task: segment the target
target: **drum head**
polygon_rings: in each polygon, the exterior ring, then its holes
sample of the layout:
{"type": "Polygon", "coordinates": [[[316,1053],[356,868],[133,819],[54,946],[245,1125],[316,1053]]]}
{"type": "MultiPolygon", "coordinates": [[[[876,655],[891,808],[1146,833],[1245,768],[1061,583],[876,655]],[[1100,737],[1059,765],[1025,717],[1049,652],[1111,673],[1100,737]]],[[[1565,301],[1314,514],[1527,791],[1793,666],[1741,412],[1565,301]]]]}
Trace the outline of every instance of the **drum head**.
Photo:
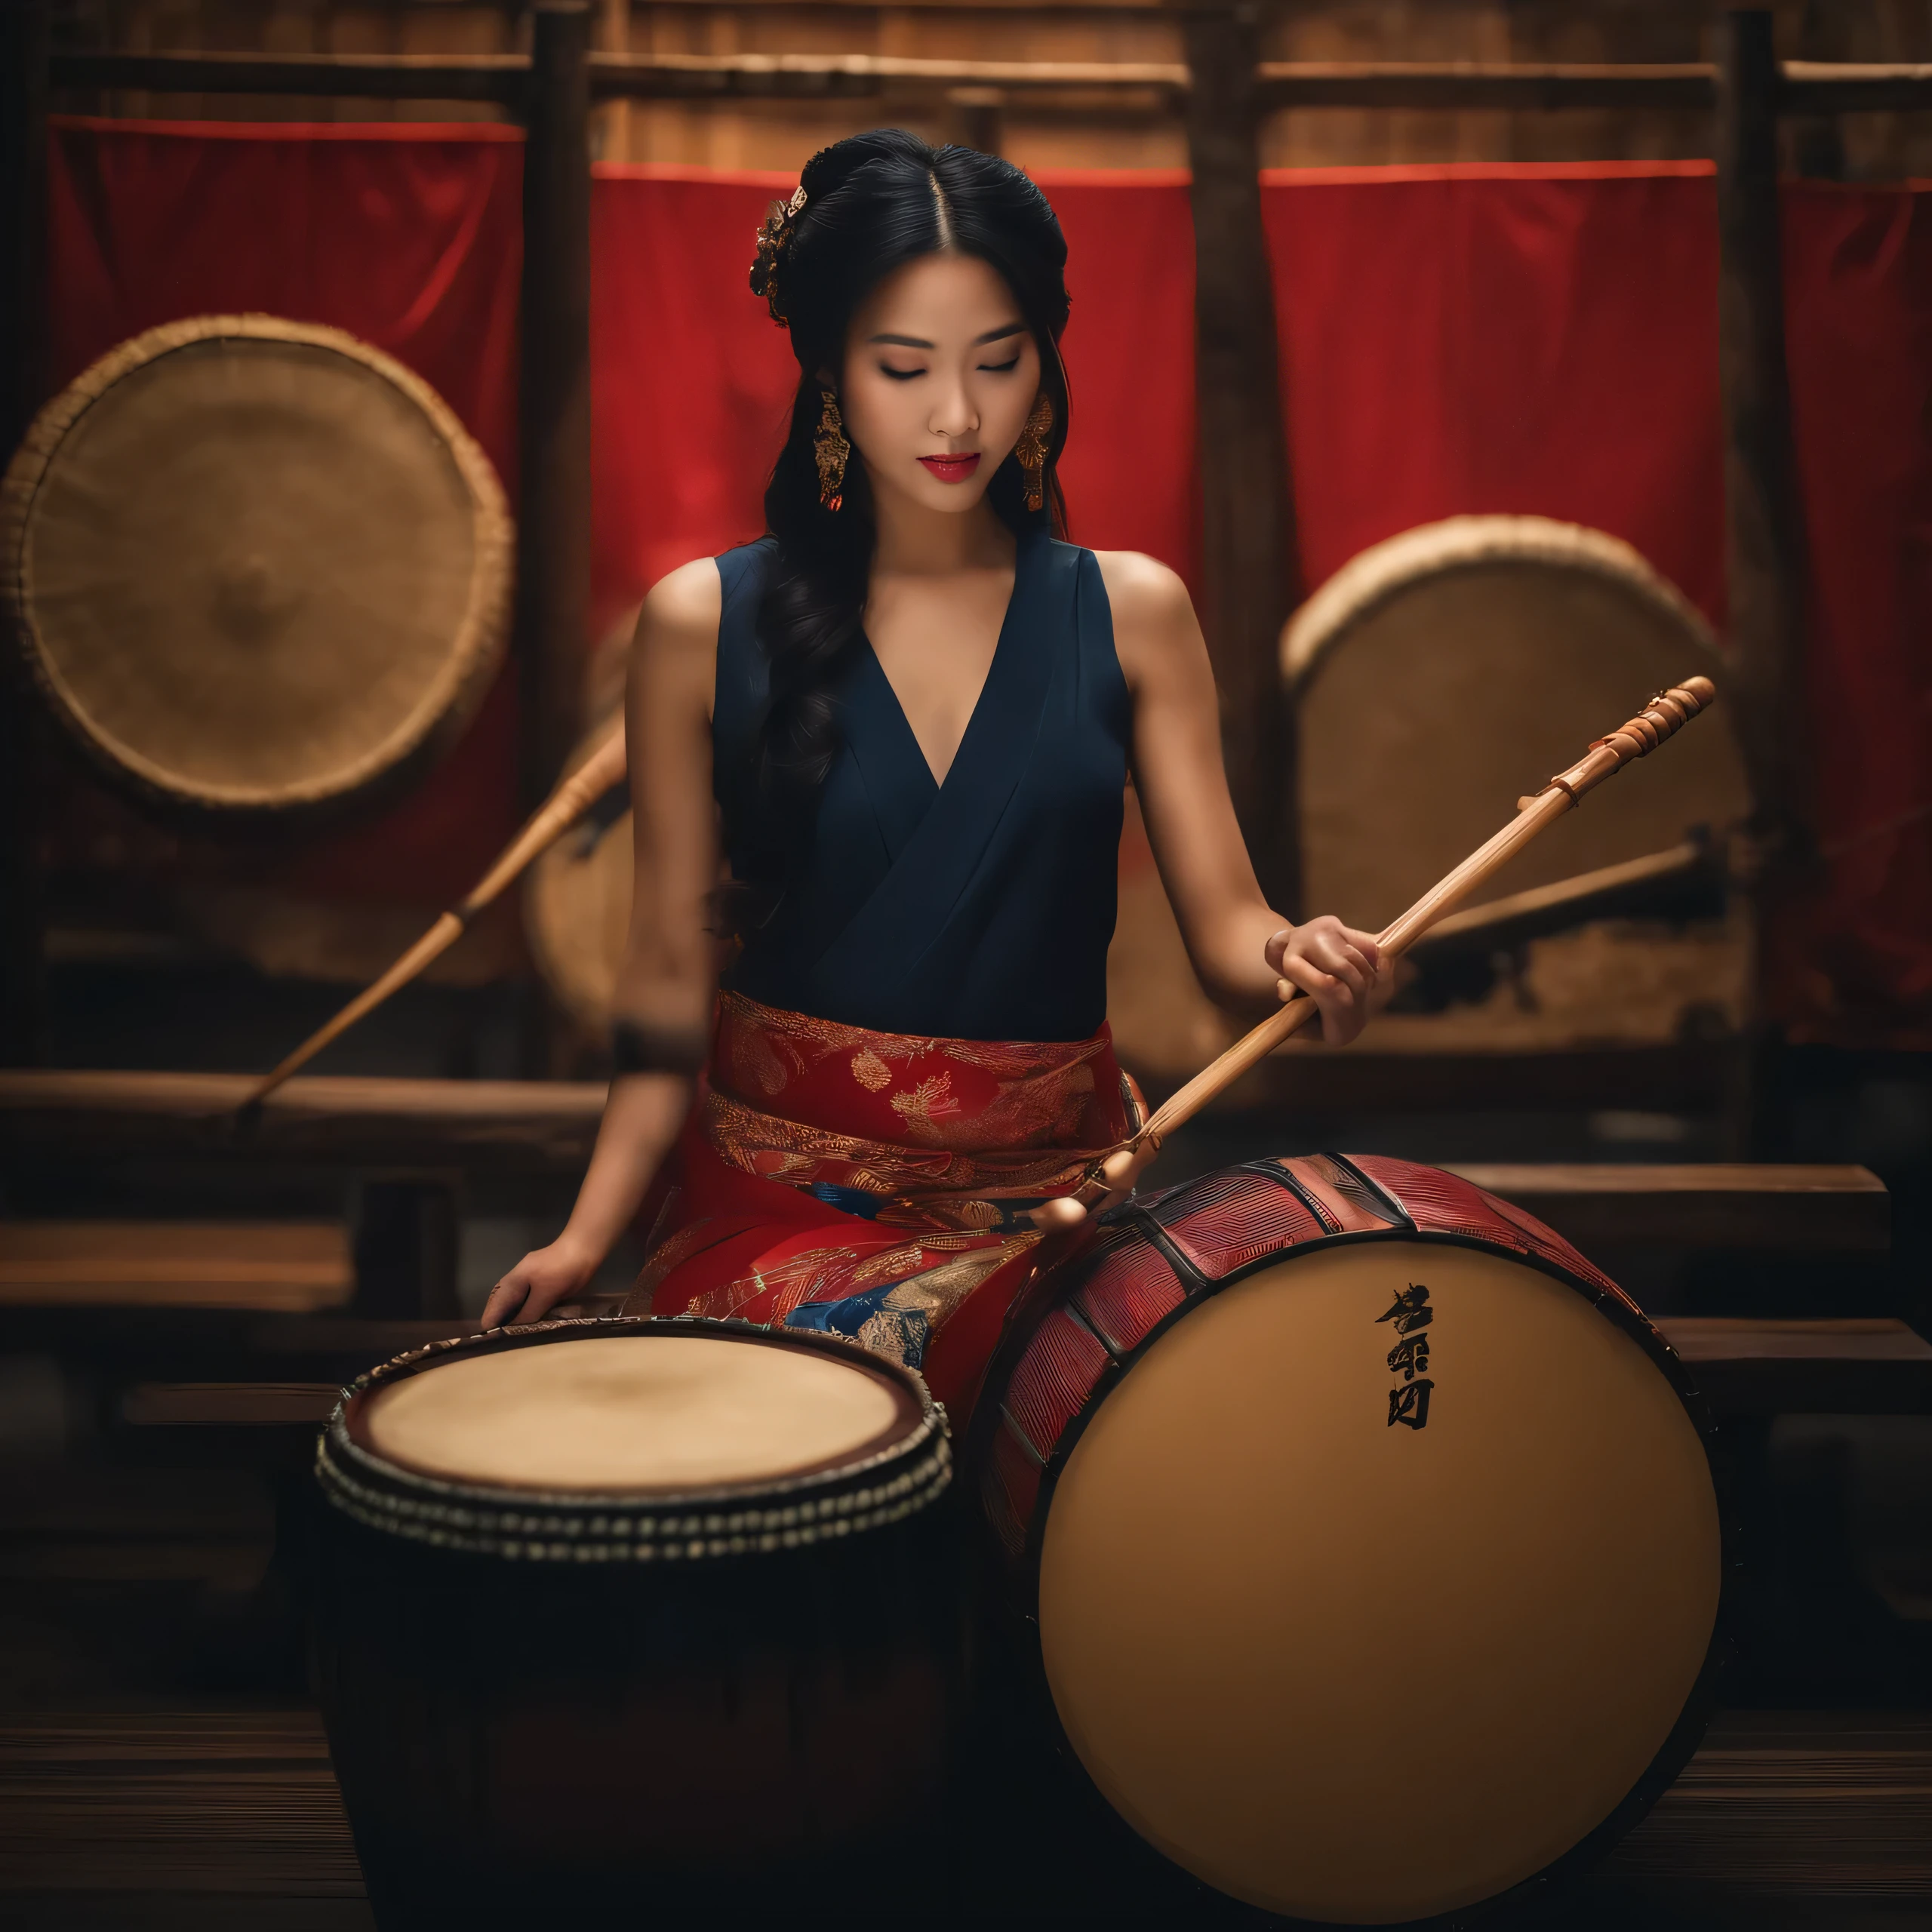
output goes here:
{"type": "Polygon", "coordinates": [[[512,532],[500,488],[486,457],[432,390],[395,361],[342,332],[261,316],[213,317],[168,325],[123,344],[43,410],[7,475],[5,580],[28,664],[61,719],[97,761],[153,798],[205,809],[262,810],[312,806],[356,792],[452,735],[480,702],[500,659],[508,608],[512,532]]]}
{"type": "Polygon", "coordinates": [[[1712,1641],[1721,1569],[1718,1516],[1702,1440],[1672,1384],[1640,1348],[1572,1288],[1494,1252],[1400,1240],[1326,1248],[1260,1271],[1206,1300],[1155,1342],[1092,1415],[1054,1489],[1040,1553],[1040,1631],[1047,1677],[1066,1735],[1103,1795],[1146,1840],[1186,1869],[1234,1897],[1290,1916],[1347,1923],[1398,1923],[1488,1900],[1543,1870],[1605,1821],[1639,1783],[1684,1712],[1712,1641]]]}
{"type": "Polygon", "coordinates": [[[918,1413],[900,1387],[860,1360],[720,1335],[571,1335],[567,1331],[542,1344],[451,1358],[369,1392],[352,1430],[358,1444],[404,1470],[471,1485],[577,1494],[660,1494],[761,1484],[863,1460],[907,1433],[918,1413]]]}
{"type": "MultiPolygon", "coordinates": [[[[1654,692],[1695,672],[1723,675],[1705,620],[1630,546],[1602,533],[1536,518],[1466,516],[1415,529],[1362,552],[1298,611],[1282,636],[1283,672],[1294,691],[1299,725],[1300,815],[1306,902],[1374,931],[1393,918],[1493,832],[1523,795],[1576,761],[1589,743],[1638,710],[1654,692]],[[1364,772],[1387,781],[1364,786],[1364,772]]],[[[1498,876],[1496,891],[1518,891],[1673,847],[1696,824],[1721,828],[1745,815],[1749,795],[1727,714],[1724,711],[1637,776],[1593,793],[1586,811],[1567,815],[1498,876]]]]}

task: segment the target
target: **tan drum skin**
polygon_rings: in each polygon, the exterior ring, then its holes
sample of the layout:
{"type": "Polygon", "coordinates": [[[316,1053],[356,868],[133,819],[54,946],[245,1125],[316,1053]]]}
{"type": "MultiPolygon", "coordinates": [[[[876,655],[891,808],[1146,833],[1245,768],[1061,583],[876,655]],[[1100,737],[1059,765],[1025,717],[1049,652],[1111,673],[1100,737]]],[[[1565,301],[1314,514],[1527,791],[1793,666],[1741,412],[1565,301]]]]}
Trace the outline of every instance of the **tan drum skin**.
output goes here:
{"type": "MultiPolygon", "coordinates": [[[[557,1001],[587,1033],[602,1035],[610,1026],[616,983],[628,936],[635,866],[632,814],[626,807],[607,826],[594,814],[549,847],[532,864],[522,885],[524,925],[532,955],[546,986],[557,1001]]],[[[566,768],[574,767],[599,740],[603,722],[574,748],[566,768]]]]}
{"type": "Polygon", "coordinates": [[[147,331],[103,357],[42,410],[8,467],[0,497],[0,584],[29,669],[61,723],[97,764],[153,803],[220,814],[314,809],[365,790],[448,745],[476,710],[500,664],[509,622],[513,528],[489,459],[434,390],[393,358],[341,331],[268,315],[198,316],[147,331]]]}
{"type": "MultiPolygon", "coordinates": [[[[1712,632],[1701,615],[1631,546],[1601,531],[1536,517],[1465,516],[1418,528],[1371,546],[1346,564],[1296,612],[1281,638],[1281,668],[1298,715],[1300,828],[1305,903],[1377,931],[1488,835],[1518,795],[1540,786],[1616,717],[1694,672],[1724,678],[1712,632]]],[[[1721,832],[1747,813],[1749,792],[1729,712],[1723,708],[1694,743],[1645,771],[1643,783],[1604,789],[1509,865],[1496,890],[1518,891],[1672,847],[1698,823],[1721,832]]]]}
{"type": "Polygon", "coordinates": [[[526,1348],[453,1360],[372,1392],[360,1428],[369,1448],[408,1469],[465,1483],[576,1494],[672,1492],[765,1482],[854,1460],[903,1432],[906,1407],[894,1385],[857,1363],[740,1341],[681,1335],[639,1345],[633,1338],[585,1339],[562,1347],[526,1348]]]}
{"type": "Polygon", "coordinates": [[[1721,1577],[1721,1529],[1703,1444],[1670,1382],[1575,1290],[1496,1253],[1404,1241],[1327,1248],[1263,1270],[1208,1299],[1157,1341],[1097,1409],[1059,1479],[1045,1527],[1039,1579],[1040,1631],[1048,1683],[1067,1736],[1103,1795],[1146,1840],[1208,1884],[1250,1903],[1303,1918],[1392,1923],[1489,1899],[1542,1871],[1604,1820],[1638,1782],[1684,1712],[1712,1641],[1721,1577]],[[1389,1425],[1391,1327],[1377,1320],[1408,1283],[1431,1291],[1433,1402],[1425,1429],[1389,1425]]]}

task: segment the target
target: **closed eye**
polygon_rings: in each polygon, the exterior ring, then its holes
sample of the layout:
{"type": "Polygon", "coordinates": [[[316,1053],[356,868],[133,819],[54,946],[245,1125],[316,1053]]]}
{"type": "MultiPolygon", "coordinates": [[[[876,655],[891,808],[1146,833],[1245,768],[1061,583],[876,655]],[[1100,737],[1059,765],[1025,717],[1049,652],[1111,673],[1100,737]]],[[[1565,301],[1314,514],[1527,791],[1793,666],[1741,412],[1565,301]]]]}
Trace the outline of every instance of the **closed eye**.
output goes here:
{"type": "Polygon", "coordinates": [[[900,369],[886,365],[880,365],[880,373],[889,379],[898,382],[909,382],[927,372],[921,368],[900,369]]]}
{"type": "Polygon", "coordinates": [[[1010,372],[1017,367],[1020,359],[1019,353],[1016,352],[1013,357],[1004,362],[978,365],[982,371],[998,373],[1010,372]]]}

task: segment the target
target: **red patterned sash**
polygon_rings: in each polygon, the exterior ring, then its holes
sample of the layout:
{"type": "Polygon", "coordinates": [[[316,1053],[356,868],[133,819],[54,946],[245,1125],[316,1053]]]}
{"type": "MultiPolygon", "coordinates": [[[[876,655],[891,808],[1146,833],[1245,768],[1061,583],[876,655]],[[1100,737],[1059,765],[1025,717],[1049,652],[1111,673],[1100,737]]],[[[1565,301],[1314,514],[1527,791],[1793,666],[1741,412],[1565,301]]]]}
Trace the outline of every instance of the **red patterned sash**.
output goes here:
{"type": "Polygon", "coordinates": [[[1117,1066],[1107,1030],[1076,1043],[984,1042],[889,1035],[778,1010],[728,992],[718,1001],[711,1060],[681,1146],[682,1180],[629,1306],[657,1312],[727,1315],[842,1332],[925,1371],[942,1398],[959,1401],[977,1382],[1008,1300],[1032,1270],[1041,1235],[1026,1211],[1078,1186],[1091,1160],[1124,1140],[1140,1118],[1139,1097],[1117,1066]]]}

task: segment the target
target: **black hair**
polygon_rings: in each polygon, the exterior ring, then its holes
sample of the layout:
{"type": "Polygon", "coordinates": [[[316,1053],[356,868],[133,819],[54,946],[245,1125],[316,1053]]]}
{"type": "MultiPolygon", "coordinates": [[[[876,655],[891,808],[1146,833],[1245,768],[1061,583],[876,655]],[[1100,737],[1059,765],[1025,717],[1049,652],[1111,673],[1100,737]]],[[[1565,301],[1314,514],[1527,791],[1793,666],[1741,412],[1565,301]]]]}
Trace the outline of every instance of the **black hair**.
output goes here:
{"type": "Polygon", "coordinates": [[[840,509],[823,505],[814,447],[823,407],[820,371],[842,370],[848,325],[858,306],[888,275],[918,257],[949,250],[986,260],[1005,281],[1040,351],[1041,391],[1052,404],[1041,509],[1027,509],[1026,482],[1016,457],[1009,454],[989,482],[988,501],[1016,535],[1036,528],[1064,534],[1064,502],[1054,469],[1067,435],[1069,399],[1057,344],[1068,316],[1065,242],[1052,209],[1035,183],[1011,163],[959,145],[935,148],[903,130],[879,130],[844,139],[814,155],[801,174],[802,204],[774,205],[751,281],[789,328],[801,373],[787,436],[764,496],[767,530],[777,541],[757,614],[757,635],[770,665],[770,697],[754,743],[756,787],[774,866],[800,836],[839,748],[831,691],[859,645],[875,534],[869,488],[856,450],[846,467],[840,509]]]}

